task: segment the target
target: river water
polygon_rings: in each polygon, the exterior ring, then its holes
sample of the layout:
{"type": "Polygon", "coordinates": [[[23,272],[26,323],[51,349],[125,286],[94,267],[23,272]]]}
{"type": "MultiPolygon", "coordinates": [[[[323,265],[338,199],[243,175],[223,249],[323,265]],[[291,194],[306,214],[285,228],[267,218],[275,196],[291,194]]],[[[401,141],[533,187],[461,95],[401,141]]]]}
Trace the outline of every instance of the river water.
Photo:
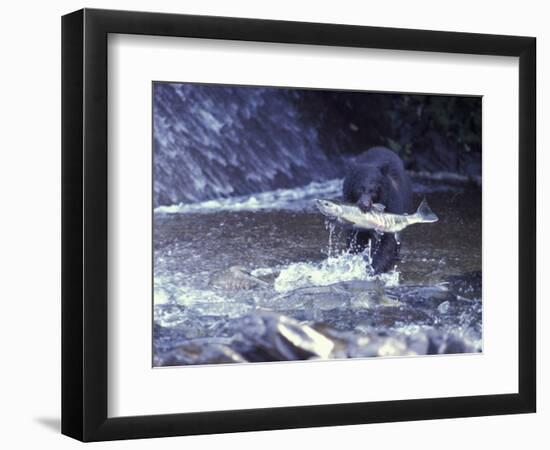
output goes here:
{"type": "Polygon", "coordinates": [[[345,232],[328,224],[312,205],[315,198],[338,198],[341,192],[341,179],[334,179],[301,187],[156,208],[154,214],[154,366],[206,364],[322,358],[339,358],[481,352],[482,348],[481,252],[481,191],[476,188],[414,183],[415,201],[418,205],[424,195],[439,218],[438,223],[413,225],[402,232],[401,258],[394,270],[381,276],[372,276],[366,262],[368,255],[351,255],[345,249],[345,232]]]}

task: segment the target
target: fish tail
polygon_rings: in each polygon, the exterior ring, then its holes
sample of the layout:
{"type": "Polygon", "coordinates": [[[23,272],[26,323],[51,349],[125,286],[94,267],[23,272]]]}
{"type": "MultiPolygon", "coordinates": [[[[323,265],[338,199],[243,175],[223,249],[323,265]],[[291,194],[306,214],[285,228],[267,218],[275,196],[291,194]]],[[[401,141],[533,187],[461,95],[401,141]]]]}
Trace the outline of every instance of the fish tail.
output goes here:
{"type": "Polygon", "coordinates": [[[422,222],[428,223],[437,222],[438,218],[436,214],[432,211],[428,204],[426,200],[426,198],[424,198],[420,204],[417,210],[416,214],[421,218],[422,222]]]}

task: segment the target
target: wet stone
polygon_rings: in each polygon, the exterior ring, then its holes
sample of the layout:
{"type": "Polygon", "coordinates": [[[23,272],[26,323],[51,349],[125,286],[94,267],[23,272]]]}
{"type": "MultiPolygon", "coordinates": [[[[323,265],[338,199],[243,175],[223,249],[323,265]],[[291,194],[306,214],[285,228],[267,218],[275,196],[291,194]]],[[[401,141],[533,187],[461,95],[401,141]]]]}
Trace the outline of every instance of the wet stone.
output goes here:
{"type": "Polygon", "coordinates": [[[235,344],[244,354],[257,353],[256,358],[260,355],[268,355],[271,360],[294,360],[328,358],[333,350],[334,342],[307,325],[301,324],[294,319],[279,314],[268,312],[263,312],[244,316],[240,324],[241,335],[235,344]]]}
{"type": "Polygon", "coordinates": [[[170,351],[159,355],[157,359],[158,366],[177,366],[181,365],[214,364],[241,363],[246,361],[242,356],[226,344],[199,340],[195,342],[191,341],[182,344],[170,351]]]}
{"type": "Polygon", "coordinates": [[[441,303],[440,303],[438,307],[437,308],[438,312],[442,314],[447,314],[449,311],[450,306],[450,302],[449,301],[445,301],[441,303]]]}

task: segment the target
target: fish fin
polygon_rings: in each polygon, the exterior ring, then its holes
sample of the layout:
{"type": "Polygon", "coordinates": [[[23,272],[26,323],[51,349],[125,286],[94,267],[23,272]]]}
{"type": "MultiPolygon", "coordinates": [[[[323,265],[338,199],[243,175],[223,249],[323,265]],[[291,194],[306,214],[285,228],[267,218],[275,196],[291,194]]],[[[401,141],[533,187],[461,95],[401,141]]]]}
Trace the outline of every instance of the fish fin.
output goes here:
{"type": "Polygon", "coordinates": [[[426,200],[426,198],[424,198],[420,204],[418,208],[416,213],[422,220],[422,222],[428,223],[437,222],[438,218],[436,214],[432,211],[428,204],[426,200]]]}
{"type": "Polygon", "coordinates": [[[385,205],[384,205],[380,203],[375,203],[373,204],[372,205],[372,209],[377,212],[381,212],[380,213],[384,212],[386,208],[385,205]]]}

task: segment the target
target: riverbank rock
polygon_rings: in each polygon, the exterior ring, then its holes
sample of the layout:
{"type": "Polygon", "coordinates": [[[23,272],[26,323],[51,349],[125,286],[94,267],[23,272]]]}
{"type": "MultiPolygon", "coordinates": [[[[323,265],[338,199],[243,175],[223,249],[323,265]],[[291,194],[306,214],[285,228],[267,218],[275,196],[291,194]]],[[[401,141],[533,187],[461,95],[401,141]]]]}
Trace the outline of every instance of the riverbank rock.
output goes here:
{"type": "Polygon", "coordinates": [[[334,347],[334,343],[329,339],[309,326],[283,315],[266,311],[247,315],[239,321],[240,336],[234,341],[234,347],[250,360],[257,361],[267,360],[276,361],[284,360],[323,359],[329,358],[334,347]]]}
{"type": "Polygon", "coordinates": [[[320,323],[310,326],[284,315],[268,311],[257,311],[233,320],[228,330],[230,337],[194,339],[181,342],[173,348],[155,352],[154,366],[167,366],[253,362],[293,361],[298,360],[385,357],[438,354],[473,353],[481,351],[481,343],[464,335],[442,331],[432,327],[414,329],[394,330],[389,329],[383,330],[368,327],[362,331],[341,331],[325,323],[320,323]]]}

